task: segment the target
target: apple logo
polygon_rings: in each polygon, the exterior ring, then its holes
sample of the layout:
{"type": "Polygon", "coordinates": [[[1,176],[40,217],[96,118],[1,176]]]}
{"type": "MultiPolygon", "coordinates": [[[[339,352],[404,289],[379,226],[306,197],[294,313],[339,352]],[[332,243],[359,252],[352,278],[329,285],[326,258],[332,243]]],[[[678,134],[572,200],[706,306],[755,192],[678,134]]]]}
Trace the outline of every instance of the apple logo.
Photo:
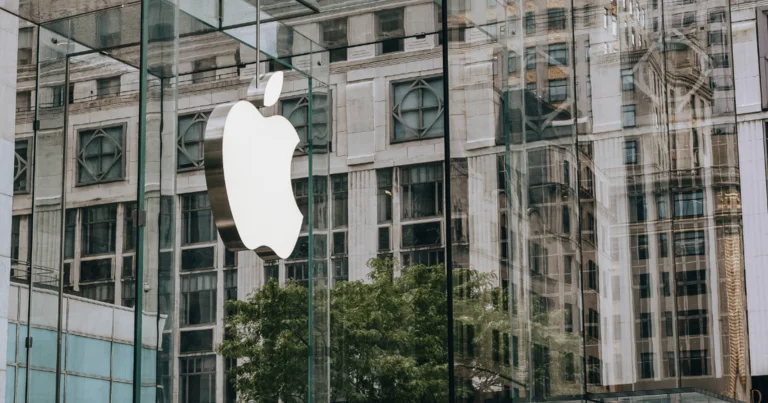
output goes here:
{"type": "MultiPolygon", "coordinates": [[[[232,251],[255,250],[259,256],[266,260],[288,257],[293,250],[299,235],[303,218],[294,198],[291,180],[291,162],[299,137],[291,123],[283,116],[264,117],[254,105],[245,100],[217,106],[211,113],[205,131],[205,173],[209,197],[215,221],[225,246],[232,251]]],[[[276,72],[268,79],[264,93],[264,106],[270,106],[276,104],[282,90],[283,72],[276,72]]]]}

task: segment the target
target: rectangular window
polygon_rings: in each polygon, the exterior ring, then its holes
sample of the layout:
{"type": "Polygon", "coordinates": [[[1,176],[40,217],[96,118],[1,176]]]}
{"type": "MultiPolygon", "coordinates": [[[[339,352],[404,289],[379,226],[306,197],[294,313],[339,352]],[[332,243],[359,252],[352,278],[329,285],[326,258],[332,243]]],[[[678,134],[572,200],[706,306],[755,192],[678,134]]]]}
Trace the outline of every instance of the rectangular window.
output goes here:
{"type": "Polygon", "coordinates": [[[665,332],[665,337],[674,337],[673,320],[672,312],[668,311],[663,312],[663,313],[665,332]]]}
{"type": "Polygon", "coordinates": [[[708,350],[685,350],[680,352],[680,360],[681,376],[704,376],[709,375],[708,366],[709,361],[708,358],[708,350]]]}
{"type": "Polygon", "coordinates": [[[567,256],[564,256],[564,277],[563,279],[564,283],[569,285],[573,283],[572,276],[572,266],[573,256],[569,255],[565,255],[567,256]]]}
{"type": "Polygon", "coordinates": [[[79,279],[81,283],[97,281],[107,281],[112,279],[112,258],[104,259],[81,261],[80,268],[80,274],[79,279]]]}
{"type": "Polygon", "coordinates": [[[392,168],[388,168],[376,170],[378,191],[377,196],[377,214],[379,223],[388,222],[392,221],[392,196],[393,198],[392,189],[392,168]]]}
{"type": "Polygon", "coordinates": [[[216,301],[217,273],[209,273],[181,276],[181,325],[186,326],[212,323],[216,323],[216,301]]]}
{"type": "Polygon", "coordinates": [[[115,244],[117,217],[117,205],[107,205],[90,207],[82,209],[82,236],[81,240],[82,250],[82,254],[85,256],[111,253],[115,253],[115,244]]]}
{"type": "Polygon", "coordinates": [[[534,34],[536,30],[536,28],[535,13],[531,11],[525,13],[525,32],[527,35],[534,34]]]}
{"type": "Polygon", "coordinates": [[[676,273],[677,289],[677,296],[687,296],[702,295],[707,293],[706,269],[702,269],[696,270],[681,271],[676,273]]]}
{"type": "Polygon", "coordinates": [[[644,273],[639,275],[639,295],[641,299],[647,298],[651,298],[651,293],[650,274],[644,273]]]}
{"type": "Polygon", "coordinates": [[[694,231],[678,232],[674,233],[674,240],[675,256],[696,256],[705,254],[705,241],[703,229],[698,231],[694,231]]]}
{"type": "Polygon", "coordinates": [[[678,311],[678,334],[681,336],[689,336],[708,335],[708,311],[705,309],[697,309],[695,310],[686,310],[678,311]]]}
{"type": "Polygon", "coordinates": [[[378,54],[385,54],[404,51],[404,39],[405,34],[404,27],[404,8],[397,8],[376,12],[377,30],[377,40],[380,41],[378,50],[378,54]]]}
{"type": "Polygon", "coordinates": [[[507,62],[508,74],[514,73],[518,72],[519,66],[519,62],[517,54],[513,51],[509,51],[508,56],[507,62]]]}
{"type": "Polygon", "coordinates": [[[630,68],[631,69],[621,69],[621,85],[623,91],[634,91],[635,86],[634,81],[634,70],[630,68]]]}
{"type": "Polygon", "coordinates": [[[729,56],[727,53],[719,53],[710,55],[710,68],[730,68],[729,56]]]}
{"type": "Polygon", "coordinates": [[[677,363],[675,359],[675,353],[673,352],[667,352],[667,376],[672,377],[676,376],[676,367],[677,363]]]}
{"type": "Polygon", "coordinates": [[[548,14],[548,29],[551,31],[565,30],[566,26],[566,22],[565,9],[561,8],[554,8],[552,9],[548,9],[547,16],[548,14]]]}
{"type": "Polygon", "coordinates": [[[562,232],[565,234],[570,234],[571,229],[570,226],[570,211],[569,206],[562,206],[562,232]]]}
{"type": "Polygon", "coordinates": [[[645,379],[654,378],[654,353],[641,353],[640,363],[641,369],[641,378],[645,379]]]}
{"type": "Polygon", "coordinates": [[[115,304],[114,282],[110,282],[108,283],[100,283],[84,285],[80,285],[80,296],[84,298],[111,304],[115,304]]]}
{"type": "Polygon", "coordinates": [[[124,152],[125,140],[125,126],[121,125],[90,130],[81,130],[78,134],[77,177],[79,185],[86,185],[123,180],[124,174],[125,156],[124,152]]]}
{"type": "Polygon", "coordinates": [[[548,98],[550,103],[558,103],[566,101],[568,97],[568,79],[557,79],[555,80],[549,80],[548,94],[548,98]]]}
{"type": "Polygon", "coordinates": [[[203,330],[185,331],[179,332],[180,342],[179,341],[180,351],[183,354],[188,353],[213,352],[213,329],[205,329],[203,330]]]}
{"type": "Polygon", "coordinates": [[[589,384],[598,385],[602,384],[601,375],[601,362],[599,358],[591,356],[589,355],[587,363],[587,378],[589,384]]]}
{"type": "Polygon", "coordinates": [[[441,222],[430,222],[428,223],[424,223],[408,225],[403,225],[402,230],[402,247],[405,248],[421,247],[425,246],[438,245],[442,244],[441,231],[441,222]]]}
{"type": "Polygon", "coordinates": [[[19,29],[17,61],[19,65],[28,65],[32,63],[33,59],[33,53],[32,49],[33,39],[33,27],[27,27],[19,29]]]}
{"type": "Polygon", "coordinates": [[[660,220],[665,219],[669,217],[669,209],[667,196],[663,194],[658,194],[660,195],[656,195],[656,200],[657,218],[660,220]]]}
{"type": "Polygon", "coordinates": [[[134,250],[135,246],[135,241],[136,229],[134,226],[133,213],[136,209],[136,205],[135,201],[130,203],[125,203],[123,210],[123,252],[130,251],[134,250]]]}
{"type": "Polygon", "coordinates": [[[348,18],[339,18],[333,20],[322,22],[321,27],[322,38],[321,43],[324,48],[329,50],[330,63],[348,60],[347,59],[347,49],[348,43],[347,32],[348,18]]]}
{"type": "Polygon", "coordinates": [[[725,45],[727,40],[726,35],[724,31],[716,30],[718,31],[708,31],[708,45],[710,46],[725,45]]]}
{"type": "Polygon", "coordinates": [[[443,201],[443,168],[442,163],[432,163],[428,164],[400,167],[401,196],[402,219],[409,219],[438,216],[442,215],[443,201]]]}
{"type": "Polygon", "coordinates": [[[64,234],[65,238],[64,243],[64,259],[70,259],[74,257],[75,240],[75,236],[77,216],[77,209],[69,209],[66,211],[65,224],[65,230],[64,234]]]}
{"type": "MultiPolygon", "coordinates": [[[[661,233],[659,234],[658,235],[658,241],[659,257],[668,257],[668,237],[667,233],[661,233]]],[[[668,278],[668,272],[667,274],[666,272],[667,276],[668,278]]],[[[668,283],[666,286],[668,287],[668,283]]]]}
{"type": "Polygon", "coordinates": [[[196,113],[180,116],[178,118],[177,155],[177,170],[184,170],[200,168],[204,167],[204,134],[209,114],[207,113],[196,113]]]}
{"type": "Polygon", "coordinates": [[[628,197],[629,211],[629,219],[630,223],[634,223],[645,222],[647,217],[646,200],[645,195],[634,195],[628,197]]]}
{"type": "Polygon", "coordinates": [[[121,80],[119,76],[97,79],[97,98],[102,99],[119,96],[121,88],[121,80]]]}
{"type": "Polygon", "coordinates": [[[588,312],[586,327],[587,332],[587,336],[593,339],[599,339],[600,335],[600,322],[599,313],[593,309],[589,309],[588,312]]]}
{"type": "Polygon", "coordinates": [[[570,352],[566,352],[563,357],[564,359],[564,367],[563,380],[567,382],[572,382],[576,381],[575,372],[576,374],[574,353],[570,352]]]}
{"type": "Polygon", "coordinates": [[[525,50],[525,56],[526,70],[535,70],[536,68],[536,48],[534,47],[527,47],[525,50]]]}
{"type": "Polygon", "coordinates": [[[588,260],[587,275],[587,289],[599,291],[599,276],[598,267],[596,263],[592,260],[588,260]]]}
{"type": "Polygon", "coordinates": [[[23,140],[17,140],[15,143],[13,166],[13,190],[14,194],[25,193],[29,192],[30,173],[29,164],[31,154],[30,139],[25,139],[23,140]]]}
{"type": "Polygon", "coordinates": [[[499,330],[494,329],[492,332],[492,359],[494,363],[498,365],[501,361],[500,340],[500,334],[499,330]]]}
{"type": "Polygon", "coordinates": [[[622,122],[624,127],[636,127],[636,105],[623,105],[622,108],[622,122]]]}
{"type": "Polygon", "coordinates": [[[179,361],[180,386],[181,403],[216,403],[216,355],[207,355],[205,356],[181,357],[179,361]]]}
{"type": "Polygon", "coordinates": [[[333,228],[346,227],[348,218],[348,176],[345,172],[344,174],[331,175],[333,204],[333,219],[332,224],[333,228]]]}
{"type": "Polygon", "coordinates": [[[224,273],[224,301],[237,300],[237,294],[238,274],[237,270],[225,270],[224,273]]]}
{"type": "Polygon", "coordinates": [[[265,281],[271,281],[269,280],[279,281],[279,265],[276,263],[272,263],[274,264],[269,264],[264,266],[265,270],[265,281]]]}
{"type": "Polygon", "coordinates": [[[652,337],[653,332],[652,331],[652,314],[647,312],[643,312],[645,313],[640,313],[640,338],[643,339],[652,337]]]}
{"type": "Polygon", "coordinates": [[[186,245],[191,244],[216,241],[217,233],[209,200],[206,193],[197,193],[191,194],[181,195],[182,211],[182,243],[186,245]]]}
{"type": "Polygon", "coordinates": [[[648,239],[648,235],[638,235],[637,238],[638,249],[637,254],[637,260],[645,260],[649,258],[648,239]]]}
{"type": "Polygon", "coordinates": [[[21,91],[16,93],[16,112],[24,112],[28,111],[32,109],[32,99],[30,91],[21,91]]]}
{"type": "Polygon", "coordinates": [[[568,303],[564,303],[564,330],[569,333],[573,333],[573,309],[572,304],[568,303]]]}
{"type": "Polygon", "coordinates": [[[101,10],[96,15],[96,42],[99,48],[103,49],[116,47],[121,43],[121,8],[111,8],[109,9],[101,10]]]}
{"type": "Polygon", "coordinates": [[[392,83],[392,119],[393,127],[392,138],[393,142],[439,137],[443,135],[444,125],[442,117],[443,109],[442,104],[444,97],[442,76],[422,79],[398,82],[392,83]]]}
{"type": "Polygon", "coordinates": [[[636,140],[624,141],[624,163],[628,165],[633,164],[638,164],[638,146],[636,140]]]}
{"type": "Polygon", "coordinates": [[[568,65],[568,49],[566,43],[558,43],[554,44],[549,44],[549,66],[568,65]]]}
{"type": "Polygon", "coordinates": [[[518,336],[512,336],[512,364],[516,369],[519,365],[519,341],[518,336]]]}
{"type": "Polygon", "coordinates": [[[123,280],[122,285],[121,305],[125,307],[132,308],[135,306],[135,281],[129,281],[123,280]]]}
{"type": "Polygon", "coordinates": [[[303,96],[286,99],[280,101],[280,114],[290,121],[299,136],[299,143],[296,149],[296,154],[307,154],[309,150],[309,135],[312,134],[312,143],[313,151],[318,152],[327,152],[329,148],[328,133],[330,127],[329,123],[329,105],[333,105],[328,94],[314,93],[312,96],[312,126],[310,129],[309,122],[310,113],[309,106],[309,96],[303,96]]]}
{"type": "Polygon", "coordinates": [[[697,191],[678,193],[674,194],[674,218],[701,217],[704,215],[704,198],[702,190],[695,190],[697,191]]]}
{"type": "Polygon", "coordinates": [[[11,263],[14,264],[19,260],[20,239],[21,233],[20,228],[21,220],[21,216],[12,216],[11,231],[11,249],[10,253],[11,263]]]}

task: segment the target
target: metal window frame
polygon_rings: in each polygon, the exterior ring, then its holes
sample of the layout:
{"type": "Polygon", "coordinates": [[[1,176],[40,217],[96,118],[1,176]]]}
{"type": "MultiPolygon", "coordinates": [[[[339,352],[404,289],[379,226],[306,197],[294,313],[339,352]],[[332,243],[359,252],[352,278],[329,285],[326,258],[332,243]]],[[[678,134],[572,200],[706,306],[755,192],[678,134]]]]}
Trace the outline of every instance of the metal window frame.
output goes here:
{"type": "MultiPolygon", "coordinates": [[[[110,124],[89,128],[81,128],[75,131],[77,151],[75,177],[75,186],[77,187],[124,181],[126,178],[126,152],[127,122],[115,124],[110,124]],[[85,149],[88,144],[98,137],[104,137],[114,141],[112,137],[107,134],[106,129],[121,127],[121,141],[116,144],[120,155],[114,159],[110,168],[100,174],[98,178],[85,164],[84,155],[85,149]],[[121,172],[118,178],[112,179],[103,179],[115,163],[119,163],[121,172]],[[86,169],[93,181],[80,182],[80,175],[81,169],[86,169]],[[84,144],[81,139],[83,132],[88,132],[90,131],[94,132],[93,137],[84,144]]],[[[105,154],[99,153],[99,158],[103,158],[105,154]]]]}
{"type": "Polygon", "coordinates": [[[445,127],[440,135],[426,135],[442,118],[445,111],[445,94],[439,97],[434,87],[442,86],[445,76],[440,74],[390,81],[389,86],[391,95],[389,100],[391,120],[391,126],[389,139],[391,144],[428,139],[440,138],[445,136],[445,127]],[[402,102],[411,92],[418,89],[418,106],[415,108],[403,110],[401,106],[402,102]],[[414,112],[419,111],[419,128],[413,128],[402,120],[402,112],[414,112]],[[438,101],[437,106],[433,107],[424,107],[423,102],[423,90],[433,91],[438,101]],[[437,114],[435,120],[426,127],[423,118],[423,111],[437,109],[437,114]],[[401,101],[399,103],[395,98],[395,86],[410,84],[401,101]],[[398,123],[402,125],[406,128],[406,136],[402,139],[395,139],[395,127],[398,123]],[[432,85],[428,82],[439,79],[441,81],[432,85]],[[415,136],[408,134],[415,133],[415,136]]]}
{"type": "Polygon", "coordinates": [[[204,153],[200,153],[200,158],[193,158],[186,150],[186,145],[197,143],[200,149],[204,151],[205,135],[205,126],[201,132],[199,140],[195,142],[189,141],[184,141],[188,130],[197,123],[203,122],[207,125],[208,120],[210,116],[211,111],[198,111],[177,116],[177,130],[179,126],[178,123],[180,119],[192,116],[192,121],[183,133],[179,130],[176,140],[176,153],[182,152],[194,165],[190,167],[179,167],[179,162],[180,160],[177,155],[176,168],[176,172],[184,172],[198,170],[204,168],[204,153]]]}

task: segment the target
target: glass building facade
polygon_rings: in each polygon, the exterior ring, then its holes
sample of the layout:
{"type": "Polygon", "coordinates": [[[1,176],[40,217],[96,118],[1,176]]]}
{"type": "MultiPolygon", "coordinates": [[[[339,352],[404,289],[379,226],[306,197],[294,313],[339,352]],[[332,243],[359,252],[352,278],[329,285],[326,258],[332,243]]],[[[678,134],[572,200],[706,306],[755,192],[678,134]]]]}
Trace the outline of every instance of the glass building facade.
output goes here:
{"type": "Polygon", "coordinates": [[[748,84],[735,63],[759,64],[735,54],[736,30],[756,5],[719,0],[382,0],[188,1],[0,0],[0,186],[0,307],[0,312],[1,389],[6,402],[133,402],[196,403],[263,402],[570,401],[747,402],[753,397],[749,334],[741,183],[754,183],[740,168],[738,92],[760,88],[760,76],[748,84]],[[266,117],[285,117],[300,138],[291,163],[292,193],[304,218],[295,249],[287,259],[264,260],[252,251],[229,251],[217,229],[206,179],[206,126],[216,105],[249,101],[266,117]],[[265,107],[264,88],[269,75],[279,71],[286,77],[278,103],[265,107]]]}

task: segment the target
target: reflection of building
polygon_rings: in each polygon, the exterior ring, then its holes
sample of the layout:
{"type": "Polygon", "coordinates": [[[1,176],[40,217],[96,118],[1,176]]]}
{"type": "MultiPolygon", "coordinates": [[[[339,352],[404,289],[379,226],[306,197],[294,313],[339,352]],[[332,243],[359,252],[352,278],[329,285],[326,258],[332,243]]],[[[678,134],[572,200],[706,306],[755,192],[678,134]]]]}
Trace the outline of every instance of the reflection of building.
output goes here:
{"type": "MultiPolygon", "coordinates": [[[[471,10],[450,17],[461,28],[451,32],[451,93],[444,94],[437,6],[429,2],[375,5],[330,11],[288,22],[301,32],[331,48],[330,87],[315,90],[310,108],[306,78],[289,71],[282,100],[263,114],[283,114],[293,123],[302,141],[294,155],[293,192],[306,219],[296,250],[288,260],[266,264],[251,253],[228,253],[218,238],[205,192],[203,134],[208,114],[218,103],[251,98],[246,91],[255,72],[251,48],[212,34],[181,38],[175,118],[168,120],[151,153],[146,203],[148,248],[145,311],[169,315],[160,344],[157,380],[163,401],[234,401],[225,375],[232,364],[213,352],[224,337],[225,300],[246,296],[269,278],[309,284],[309,260],[328,282],[365,280],[370,257],[393,257],[405,264],[442,264],[446,243],[453,247],[454,265],[497,275],[508,327],[484,336],[458,324],[459,360],[477,360],[469,351],[491,350],[491,372],[504,375],[486,385],[464,378],[483,394],[535,398],[581,394],[583,380],[594,393],[691,386],[744,400],[745,327],[742,316],[740,202],[726,12],[718,1],[672,3],[653,0],[571,4],[557,0],[546,3],[529,1],[507,7],[507,42],[492,38],[471,10]],[[449,179],[443,176],[443,113],[447,99],[453,112],[449,179]],[[444,187],[451,179],[452,232],[445,231],[444,187]],[[311,146],[316,169],[310,186],[307,165],[311,146]]],[[[143,219],[134,212],[137,194],[138,70],[99,53],[71,57],[67,71],[47,41],[40,53],[47,61],[35,68],[37,29],[25,26],[20,30],[11,257],[23,262],[29,251],[35,264],[56,269],[61,258],[67,293],[109,304],[133,307],[136,254],[131,231],[143,219]],[[28,245],[33,188],[37,199],[66,193],[66,211],[41,204],[35,213],[37,248],[28,245]],[[36,159],[30,150],[36,98],[39,126],[36,159]],[[67,153],[61,161],[64,124],[67,153]]],[[[109,12],[93,14],[102,47],[119,42],[121,15],[109,12]]],[[[301,67],[309,62],[287,31],[278,30],[277,57],[301,67]]],[[[21,284],[27,277],[20,262],[12,278],[21,284]]],[[[287,68],[272,60],[261,71],[287,68]]],[[[131,50],[113,53],[131,61],[131,50]]]]}

